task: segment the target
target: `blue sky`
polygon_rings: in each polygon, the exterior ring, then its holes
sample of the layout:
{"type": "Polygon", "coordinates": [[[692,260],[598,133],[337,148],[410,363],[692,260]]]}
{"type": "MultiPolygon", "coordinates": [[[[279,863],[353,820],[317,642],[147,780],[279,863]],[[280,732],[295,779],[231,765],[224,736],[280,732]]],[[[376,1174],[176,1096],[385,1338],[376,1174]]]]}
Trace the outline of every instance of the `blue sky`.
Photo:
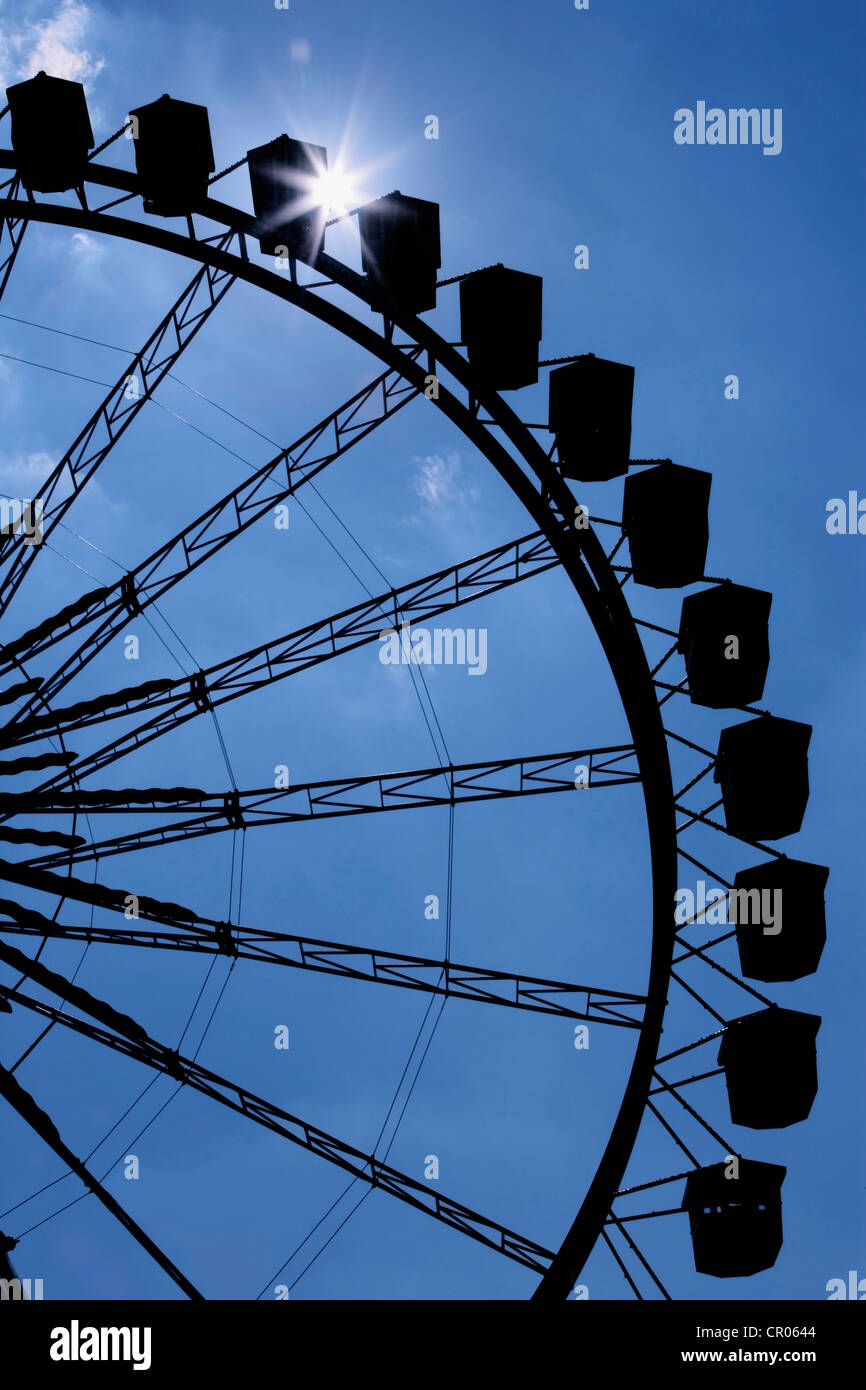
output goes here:
{"type": "MultiPolygon", "coordinates": [[[[864,537],[827,534],[827,502],[865,487],[854,416],[861,343],[852,287],[859,285],[862,115],[854,96],[862,23],[854,4],[714,7],[591,0],[590,5],[335,3],[31,5],[0,5],[0,79],[8,85],[41,67],[85,82],[97,143],[161,92],[208,105],[218,169],[282,132],[339,150],[363,201],[396,189],[441,203],[443,277],[498,261],[545,277],[543,357],[588,351],[636,366],[632,457],[666,457],[713,472],[708,572],[773,591],[771,666],[762,706],[813,725],[810,802],[801,832],[779,848],[830,867],[827,948],[818,975],[770,990],[782,1005],[821,1015],[818,1100],[804,1125],[759,1133],[732,1127],[720,1079],[697,1084],[705,1116],[746,1155],[786,1165],[783,1250],[774,1268],[747,1281],[695,1275],[685,1216],[641,1223],[640,1241],[675,1298],[824,1299],[827,1281],[865,1267],[858,1041],[863,979],[861,908],[864,647],[860,611],[864,537]],[[697,105],[782,109],[783,149],[675,144],[674,111],[697,105]],[[574,269],[575,246],[589,247],[589,269],[574,269]],[[739,377],[739,399],[724,399],[728,375],[739,377]],[[439,139],[424,139],[427,116],[438,116],[439,139]]],[[[270,1279],[345,1187],[345,1175],[193,1094],[178,1095],[139,1141],[135,1137],[173,1089],[162,1077],[95,1156],[93,1167],[208,1297],[251,1298],[287,1281],[294,1298],[526,1298],[535,1276],[380,1193],[372,1193],[305,1275],[294,1282],[363,1189],[354,1189],[280,1277],[270,1279]],[[122,1177],[127,1153],[140,1158],[138,1182],[122,1177]]],[[[71,698],[212,663],[383,590],[513,539],[534,527],[488,465],[428,403],[418,400],[299,495],[284,532],[265,519],[167,597],[155,628],[129,621],[142,646],[135,665],[117,640],[69,691],[71,698]]],[[[11,635],[136,562],[239,480],[275,448],[291,442],[380,371],[377,363],[287,306],[237,284],[180,362],[158,397],[122,442],[53,539],[4,619],[11,635]]],[[[605,1143],[630,1066],[630,1035],[594,1025],[588,1051],[576,1051],[569,1021],[448,1001],[388,1158],[420,1180],[428,1154],[439,1157],[441,1190],[552,1248],[570,1224],[605,1143]]],[[[451,953],[456,961],[641,991],[649,952],[648,856],[638,788],[456,808],[451,953]]],[[[154,250],[48,227],[31,226],[0,308],[0,489],[28,497],[104,395],[102,388],[16,359],[111,383],[125,359],[100,343],[137,350],[193,272],[154,250]]],[[[364,1150],[373,1146],[426,1011],[425,996],[240,961],[222,995],[199,1060],[364,1150]],[[289,1051],[272,1046],[277,1025],[290,1027],[289,1051]]],[[[466,609],[463,623],[488,629],[487,673],[432,666],[424,674],[453,761],[466,762],[630,741],[596,638],[564,576],[554,571],[466,609]]],[[[424,897],[446,893],[448,813],[444,808],[258,831],[246,835],[242,923],[436,957],[444,948],[445,922],[424,920],[424,897]]],[[[278,763],[298,782],[430,765],[435,756],[407,670],[384,668],[370,646],[223,709],[219,726],[238,787],[269,786],[278,763]]],[[[204,983],[184,1046],[196,1047],[228,973],[226,961],[96,946],[52,942],[42,957],[176,1045],[204,983]]],[[[14,1257],[21,1276],[44,1277],[47,1297],[176,1297],[174,1286],[90,1198],[24,1235],[14,1257]]],[[[150,1078],[135,1064],[56,1029],[17,1073],[82,1155],[113,1126],[150,1078]]],[[[221,918],[229,911],[231,836],[106,861],[100,874],[221,918]]],[[[229,786],[214,724],[201,719],[99,775],[94,784],[229,786]]],[[[60,1175],[55,1156],[4,1110],[2,1210],[60,1175]]],[[[690,1166],[649,1116],[628,1173],[633,1184],[690,1166]]],[[[711,749],[730,716],[675,700],[665,707],[673,727],[711,749]]],[[[763,856],[699,829],[689,847],[725,877],[763,856]]],[[[18,1236],[80,1192],[70,1178],[0,1221],[18,1236]]],[[[665,1047],[711,1031],[712,1019],[673,988],[665,1047]]],[[[681,595],[627,586],[634,613],[675,628],[681,595]]],[[[593,1300],[628,1294],[610,1254],[597,1248],[583,1276],[593,1300]]],[[[592,515],[619,516],[622,480],[577,488],[592,515]]],[[[2,1021],[4,1063],[30,1042],[36,1026],[19,1011],[2,1021]]],[[[450,287],[429,319],[447,339],[458,337],[457,291],[450,287]]],[[[545,382],[508,398],[529,422],[545,419],[545,382]]],[[[730,1018],[758,1004],[727,985],[711,996],[730,1018]]],[[[244,168],[218,184],[220,198],[250,207],[244,168]]],[[[357,265],[354,233],[341,228],[327,248],[357,265]]],[[[723,1156],[712,1140],[682,1127],[704,1163],[723,1156]]],[[[121,139],[101,158],[131,168],[132,144],[121,139]]],[[[696,765],[674,753],[675,784],[687,782],[696,765]]]]}

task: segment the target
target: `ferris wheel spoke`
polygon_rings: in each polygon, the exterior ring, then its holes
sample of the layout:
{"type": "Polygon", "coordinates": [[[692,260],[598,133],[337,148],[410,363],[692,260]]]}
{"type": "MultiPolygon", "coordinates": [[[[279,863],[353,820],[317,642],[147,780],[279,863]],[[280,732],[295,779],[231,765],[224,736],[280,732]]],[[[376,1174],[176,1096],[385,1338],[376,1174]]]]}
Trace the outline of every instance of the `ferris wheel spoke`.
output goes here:
{"type": "MultiPolygon", "coordinates": [[[[101,465],[235,281],[233,275],[223,270],[204,265],[195,275],[130,363],[36,494],[32,504],[40,509],[39,523],[42,541],[62,518],[101,465]]],[[[21,528],[0,534],[0,613],[6,610],[40,547],[28,542],[21,528]]],[[[236,239],[236,234],[228,231],[221,239],[221,248],[228,251],[236,239]]]]}
{"type": "Polygon", "coordinates": [[[638,1286],[632,1277],[624,1261],[619,1254],[606,1229],[602,1228],[601,1237],[603,1241],[613,1256],[617,1264],[637,1300],[643,1301],[643,1296],[638,1286]]]}
{"type": "Polygon", "coordinates": [[[161,1249],[144,1231],[125,1209],[64,1143],[55,1125],[48,1115],[7,1069],[0,1064],[0,1094],[82,1182],[97,1199],[121,1224],[191,1300],[202,1300],[203,1296],[161,1249]]]}
{"type": "Polygon", "coordinates": [[[0,933],[190,953],[224,954],[232,958],[250,960],[471,1001],[638,1030],[644,996],[454,963],[446,961],[266,930],[196,919],[195,928],[159,931],[135,927],[96,927],[63,924],[0,898],[0,910],[16,920],[0,922],[0,933]]]}
{"type": "Polygon", "coordinates": [[[166,815],[181,811],[198,813],[166,825],[153,827],[70,848],[67,853],[31,859],[31,865],[46,868],[103,858],[226,831],[353,815],[634,784],[641,781],[639,771],[622,764],[635,761],[632,745],[617,745],[541,756],[456,765],[322,782],[303,783],[286,789],[269,788],[208,794],[193,788],[160,788],[13,794],[0,795],[0,811],[13,815],[25,810],[29,814],[146,814],[166,815]]]}
{"type": "MultiPolygon", "coordinates": [[[[12,725],[25,721],[59,691],[128,623],[231,541],[344,454],[421,393],[397,371],[390,370],[378,376],[286,449],[280,452],[112,586],[91,591],[25,633],[6,646],[0,658],[0,675],[13,669],[18,661],[30,661],[49,647],[101,619],[101,623],[13,717],[12,725]]],[[[414,349],[406,355],[417,358],[421,349],[414,349]]]]}
{"type": "MultiPolygon", "coordinates": [[[[0,220],[0,300],[5,290],[10,276],[27,226],[26,220],[10,214],[4,214],[0,220]]],[[[0,195],[13,200],[17,199],[19,187],[18,175],[13,173],[12,177],[0,183],[0,195]]]]}
{"type": "Polygon", "coordinates": [[[208,1096],[258,1124],[477,1241],[538,1273],[544,1272],[552,1258],[552,1252],[394,1168],[191,1060],[153,1040],[139,1024],[127,1018],[67,979],[6,944],[0,942],[0,958],[105,1026],[99,1027],[5,986],[0,986],[0,997],[132,1058],[208,1096]]]}
{"type": "MultiPolygon", "coordinates": [[[[547,539],[536,532],[356,605],[214,665],[190,677],[145,683],[42,715],[0,731],[0,743],[18,732],[18,742],[70,732],[146,710],[150,717],[81,760],[41,785],[37,792],[74,783],[200,715],[234,699],[251,694],[300,671],[379,640],[386,632],[400,632],[401,655],[407,662],[413,660],[408,624],[430,619],[557,566],[559,562],[547,539]]],[[[449,643],[457,635],[445,630],[449,643]]],[[[444,655],[455,655],[451,646],[444,655]]]]}
{"type": "MultiPolygon", "coordinates": [[[[626,1241],[632,1252],[637,1257],[644,1269],[650,1276],[656,1286],[660,1291],[664,1300],[671,1301],[671,1296],[652,1267],[631,1236],[624,1223],[628,1218],[620,1218],[611,1210],[605,1223],[615,1227],[626,1241]]],[[[664,1215],[673,1214],[673,1211],[662,1213],[653,1213],[653,1215],[664,1215]]],[[[609,1248],[614,1248],[608,1239],[609,1248]]],[[[632,1284],[633,1290],[636,1285],[632,1284]]],[[[677,1211],[682,1209],[673,1209],[677,1211]]]]}
{"type": "MultiPolygon", "coordinates": [[[[56,874],[45,870],[33,868],[25,862],[0,859],[0,879],[48,894],[62,900],[67,899],[126,913],[130,898],[127,888],[118,889],[96,882],[87,882],[68,874],[56,874]]],[[[209,922],[187,908],[176,903],[157,900],[147,895],[135,894],[139,917],[164,925],[179,925],[186,927],[198,922],[209,922]]],[[[14,900],[2,899],[2,909],[17,920],[28,920],[33,910],[24,908],[14,900]]],[[[34,914],[42,924],[52,921],[39,914],[34,914]]],[[[40,934],[45,934],[44,924],[40,929],[40,934]]]]}

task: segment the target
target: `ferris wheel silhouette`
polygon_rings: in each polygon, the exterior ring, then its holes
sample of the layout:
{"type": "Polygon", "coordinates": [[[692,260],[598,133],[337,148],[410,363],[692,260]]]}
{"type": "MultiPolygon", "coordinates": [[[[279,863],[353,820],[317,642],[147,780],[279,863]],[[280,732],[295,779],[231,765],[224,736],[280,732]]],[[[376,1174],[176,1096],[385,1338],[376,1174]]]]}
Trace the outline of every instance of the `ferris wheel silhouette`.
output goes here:
{"type": "MultiPolygon", "coordinates": [[[[673,1297],[636,1242],[634,1222],[687,1214],[696,1272],[725,1279],[770,1269],[780,1251],[783,1166],[744,1157],[683,1093],[694,1083],[724,1076],[732,1125],[754,1131],[805,1121],[817,1091],[816,1015],[777,1006],[753,984],[798,980],[817,969],[824,943],[826,867],[791,858],[766,843],[798,832],[808,799],[809,726],[758,709],[769,664],[769,593],[705,575],[711,475],[664,459],[630,460],[634,368],[586,353],[541,360],[542,278],[498,264],[442,279],[438,205],[397,191],[357,209],[363,265],[360,274],[326,253],[327,210],[315,192],[328,160],[324,149],[282,135],[216,175],[206,108],[165,96],[138,109],[96,150],[82,86],[42,73],[7,90],[11,148],[2,152],[0,295],[5,290],[32,223],[119,238],[196,263],[192,277],[32,498],[5,504],[0,549],[2,806],[0,1011],[32,1019],[38,1034],[23,1056],[0,1067],[5,1100],[190,1298],[201,1298],[202,1271],[181,1270],[72,1149],[16,1071],[49,1030],[67,1031],[143,1064],[320,1158],[534,1273],[536,1300],[566,1299],[601,1241],[635,1296],[673,1297]],[[54,939],[156,951],[169,971],[176,952],[268,964],[404,990],[630,1031],[636,1040],[628,1077],[600,1162],[556,1248],[550,1249],[201,1064],[47,963],[54,939]],[[643,993],[619,989],[614,977],[596,986],[425,957],[221,921],[139,891],[133,866],[151,850],[264,827],[398,811],[601,789],[640,786],[651,861],[649,973],[643,993]],[[290,676],[553,570],[564,573],[603,649],[632,742],[262,787],[102,786],[129,754],[290,676]],[[92,663],[130,622],[415,400],[427,400],[493,468],[530,517],[528,533],[194,672],[92,693],[92,663]],[[11,604],[47,541],[238,280],[311,317],[377,359],[377,376],[109,584],[89,590],[22,630],[11,604]],[[724,728],[714,751],[668,727],[662,708],[681,701],[747,716],[724,728]],[[643,1122],[659,1124],[678,1154],[675,1172],[633,1182],[629,1162],[643,1122]],[[742,854],[762,854],[726,880],[686,849],[691,827],[706,827],[742,854]],[[674,628],[637,618],[626,595],[693,585],[674,628]],[[665,1053],[660,1045],[665,1017],[687,998],[710,1014],[711,1030],[665,1053]],[[620,519],[591,517],[570,486],[625,478],[620,519]],[[549,420],[528,425],[501,394],[534,385],[549,371],[549,420]],[[449,343],[424,320],[441,291],[459,295],[460,343],[449,343]],[[241,211],[213,197],[215,181],[246,163],[254,211],[241,211]],[[683,907],[677,883],[683,862],[716,880],[713,900],[683,907]],[[721,979],[748,995],[746,1012],[726,1018],[707,997],[721,979]],[[135,174],[95,161],[126,130],[133,136],[135,174]],[[658,1211],[633,1210],[644,1192],[681,1181],[681,1201],[658,1211]],[[697,1127],[712,1157],[702,1161],[679,1133],[675,1113],[697,1127]],[[670,746],[686,749],[696,771],[675,789],[670,746]],[[682,1058],[717,1044],[715,1063],[681,1077],[682,1058]],[[97,747],[79,756],[69,741],[81,730],[95,731],[97,747]],[[686,929],[724,920],[723,932],[699,942],[686,929]],[[711,775],[719,794],[704,807],[695,789],[711,775]],[[684,979],[684,962],[703,968],[701,990],[684,979]],[[81,923],[82,908],[106,914],[108,924],[81,923]],[[353,308],[327,298],[336,286],[353,308]],[[106,882],[85,877],[97,865],[106,882]]],[[[0,1217],[3,1275],[15,1278],[11,1254],[25,1244],[14,1205],[0,1217]]]]}

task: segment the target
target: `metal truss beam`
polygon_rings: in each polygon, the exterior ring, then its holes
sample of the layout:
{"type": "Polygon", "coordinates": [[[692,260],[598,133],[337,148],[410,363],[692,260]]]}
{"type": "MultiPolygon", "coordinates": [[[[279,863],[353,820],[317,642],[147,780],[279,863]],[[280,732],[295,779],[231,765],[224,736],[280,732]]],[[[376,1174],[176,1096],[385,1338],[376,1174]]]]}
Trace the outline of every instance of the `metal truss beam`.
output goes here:
{"type": "Polygon", "coordinates": [[[62,924],[0,898],[0,910],[17,919],[13,922],[0,921],[0,933],[152,949],[225,955],[272,965],[280,965],[473,1001],[633,1029],[641,1027],[639,1014],[645,1000],[642,996],[487,969],[365,947],[216,922],[183,931],[162,931],[125,927],[99,927],[62,924]]]}
{"type": "MultiPolygon", "coordinates": [[[[89,481],[232,285],[235,277],[222,270],[205,265],[198,271],[130,363],[36,494],[33,502],[42,506],[41,527],[43,540],[66,513],[89,481]]],[[[34,559],[39,545],[27,543],[21,531],[0,532],[0,613],[4,612],[34,559]]],[[[222,248],[230,252],[238,234],[229,231],[221,239],[222,248]]]]}
{"type": "Polygon", "coordinates": [[[352,815],[640,783],[640,773],[619,766],[635,754],[630,744],[547,755],[441,767],[306,784],[283,790],[270,788],[209,794],[189,787],[8,794],[0,794],[0,811],[13,815],[25,810],[28,815],[65,813],[162,815],[182,811],[199,813],[171,823],[72,847],[63,855],[52,854],[31,859],[31,865],[48,868],[70,865],[226,831],[352,815]],[[587,780],[576,783],[574,767],[578,764],[587,767],[587,780]]]}
{"type": "MultiPolygon", "coordinates": [[[[399,630],[401,623],[425,621],[559,565],[559,560],[542,534],[535,533],[385,593],[207,668],[191,678],[149,682],[30,719],[21,729],[19,743],[50,734],[63,734],[143,711],[150,717],[42,784],[37,791],[69,785],[116,761],[202,713],[351,650],[375,642],[386,629],[399,630]]],[[[14,725],[0,731],[0,744],[17,729],[14,725]]]]}
{"type": "MultiPolygon", "coordinates": [[[[101,622],[82,644],[17,712],[5,732],[24,722],[62,689],[129,621],[162,596],[187,575],[376,429],[420,392],[406,383],[400,372],[392,370],[377,377],[290,446],[280,452],[112,586],[91,591],[9,644],[0,658],[0,675],[12,669],[17,661],[29,661],[59,641],[102,618],[101,622]]],[[[406,356],[417,359],[420,349],[412,349],[406,356]]]]}
{"type": "MultiPolygon", "coordinates": [[[[26,219],[7,214],[0,218],[0,300],[4,293],[27,226],[26,219]]],[[[14,200],[18,197],[19,181],[17,173],[0,184],[0,195],[14,200]]]]}
{"type": "Polygon", "coordinates": [[[0,943],[0,959],[106,1026],[99,1027],[0,984],[1,997],[166,1074],[357,1177],[536,1272],[545,1272],[553,1253],[508,1228],[439,1193],[429,1185],[416,1180],[211,1071],[150,1038],[139,1024],[119,1013],[73,983],[5,943],[0,943]]]}

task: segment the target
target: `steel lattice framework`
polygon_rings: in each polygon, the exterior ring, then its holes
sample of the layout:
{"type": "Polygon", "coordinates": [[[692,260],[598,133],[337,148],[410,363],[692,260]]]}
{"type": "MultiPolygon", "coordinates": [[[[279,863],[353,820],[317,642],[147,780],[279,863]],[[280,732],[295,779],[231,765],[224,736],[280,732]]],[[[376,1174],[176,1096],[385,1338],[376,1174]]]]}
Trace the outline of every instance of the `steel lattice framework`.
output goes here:
{"type": "MultiPolygon", "coordinates": [[[[123,913],[131,892],[144,925],[66,924],[9,896],[0,900],[2,935],[72,940],[171,952],[217,954],[492,1005],[609,1024],[637,1035],[632,1065],[610,1138],[572,1225],[554,1253],[151,1039],[140,1024],[2,939],[0,961],[85,1017],[6,985],[0,986],[0,1011],[15,1005],[161,1072],[542,1275],[534,1297],[549,1301],[567,1298],[597,1240],[623,1223],[612,1213],[645,1109],[656,1090],[680,1091],[659,1075],[659,1044],[678,937],[672,929],[680,831],[658,688],[676,693],[651,670],[618,570],[592,526],[572,524],[579,507],[562,473],[512,408],[474,373],[461,351],[358,274],[323,252],[315,260],[316,281],[304,283],[294,254],[288,277],[250,259],[260,228],[252,216],[208,196],[185,220],[184,231],[116,211],[139,194],[138,176],[92,163],[74,206],[22,191],[13,154],[0,150],[0,167],[12,171],[0,192],[0,296],[6,286],[28,221],[89,231],[147,245],[198,264],[190,282],[125,369],[40,490],[45,532],[59,523],[236,280],[244,282],[315,318],[379,360],[380,374],[114,583],[88,592],[0,648],[1,704],[18,705],[0,731],[1,773],[51,773],[30,792],[0,794],[0,839],[50,850],[22,861],[0,860],[0,880],[43,895],[123,913]],[[647,916],[652,951],[645,993],[635,994],[223,922],[136,893],[135,886],[104,887],[76,876],[77,865],[217,833],[299,821],[634,784],[641,786],[648,829],[652,887],[647,916]],[[632,741],[628,744],[312,782],[288,788],[210,791],[183,786],[90,790],[84,780],[205,712],[380,638],[384,631],[449,612],[556,567],[568,577],[592,624],[614,677],[632,741]],[[270,511],[414,401],[425,396],[491,464],[532,519],[533,532],[233,656],[189,677],[145,682],[59,707],[56,699],[126,625],[270,511]],[[139,721],[80,758],[65,745],[70,735],[130,715],[139,721]],[[90,840],[76,833],[77,817],[134,817],[135,829],[90,840]],[[60,655],[50,676],[30,679],[27,664],[57,646],[60,655]],[[73,833],[33,827],[33,817],[61,818],[73,813],[73,833]],[[336,287],[358,308],[350,313],[322,293],[336,287]],[[48,735],[60,739],[59,753],[28,750],[48,735]],[[369,310],[383,318],[381,333],[370,323],[369,310]]],[[[0,1067],[0,1092],[191,1297],[202,1296],[66,1147],[50,1120],[6,1069],[0,1067]]],[[[13,528],[0,539],[0,614],[8,608],[36,553],[13,528]]],[[[685,947],[713,966],[703,947],[685,947]]]]}
{"type": "MultiPolygon", "coordinates": [[[[144,683],[41,715],[23,713],[0,730],[0,746],[9,746],[51,733],[65,734],[129,714],[166,707],[159,713],[76,764],[76,778],[116,761],[133,747],[139,747],[198,714],[380,638],[383,631],[411,621],[427,620],[556,566],[558,562],[547,541],[536,533],[336,613],[269,643],[265,643],[186,678],[144,683]]],[[[101,630],[98,642],[100,650],[119,628],[113,623],[107,633],[101,630]]]]}

